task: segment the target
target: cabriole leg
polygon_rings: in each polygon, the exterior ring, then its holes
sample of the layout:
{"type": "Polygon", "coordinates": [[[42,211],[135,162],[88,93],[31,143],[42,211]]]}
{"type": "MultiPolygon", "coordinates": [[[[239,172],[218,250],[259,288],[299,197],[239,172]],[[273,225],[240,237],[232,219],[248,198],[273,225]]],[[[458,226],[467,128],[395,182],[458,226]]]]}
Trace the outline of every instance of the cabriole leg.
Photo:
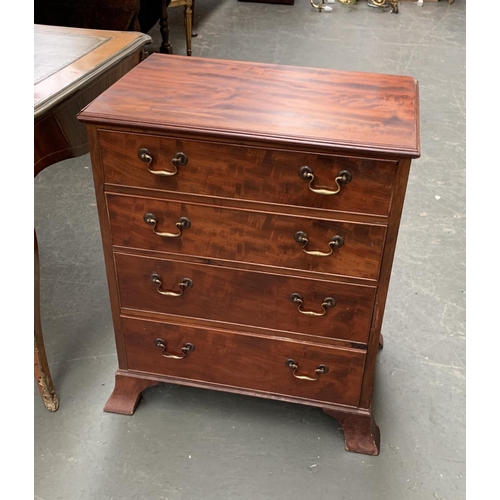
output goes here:
{"type": "Polygon", "coordinates": [[[47,410],[54,412],[59,408],[59,401],[54,389],[44,345],[41,322],[40,303],[40,276],[39,255],[36,235],[35,231],[34,238],[34,373],[38,388],[44,404],[47,410]]]}

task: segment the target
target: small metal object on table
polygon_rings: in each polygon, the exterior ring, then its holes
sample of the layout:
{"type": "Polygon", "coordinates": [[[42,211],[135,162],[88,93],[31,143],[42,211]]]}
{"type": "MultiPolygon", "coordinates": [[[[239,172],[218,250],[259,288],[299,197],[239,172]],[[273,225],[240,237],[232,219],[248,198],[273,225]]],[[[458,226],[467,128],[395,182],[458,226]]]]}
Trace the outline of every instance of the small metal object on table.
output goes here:
{"type": "MultiPolygon", "coordinates": [[[[152,41],[150,36],[141,33],[95,30],[39,25],[34,25],[34,174],[35,178],[44,168],[60,161],[88,153],[86,130],[76,117],[80,110],[140,62],[143,56],[144,46],[152,41]]],[[[51,377],[43,340],[40,311],[40,279],[38,245],[35,231],[34,252],[35,256],[34,269],[35,306],[34,317],[34,368],[36,381],[45,407],[50,411],[57,411],[59,403],[51,377]]]]}

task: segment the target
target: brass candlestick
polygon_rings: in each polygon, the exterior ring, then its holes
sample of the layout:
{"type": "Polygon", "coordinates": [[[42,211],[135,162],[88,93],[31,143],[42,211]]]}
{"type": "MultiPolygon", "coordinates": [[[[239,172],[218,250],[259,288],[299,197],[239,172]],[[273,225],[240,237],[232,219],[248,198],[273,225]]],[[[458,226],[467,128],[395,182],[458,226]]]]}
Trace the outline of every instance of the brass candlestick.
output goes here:
{"type": "Polygon", "coordinates": [[[324,4],[326,3],[334,3],[335,0],[321,0],[321,3],[318,4],[314,3],[314,0],[310,0],[311,6],[320,12],[323,11],[328,12],[332,12],[332,7],[324,4]]]}
{"type": "MultiPolygon", "coordinates": [[[[391,7],[391,13],[393,13],[397,14],[398,12],[398,4],[399,0],[368,0],[368,6],[378,8],[386,8],[391,7]]],[[[343,0],[339,0],[342,2],[343,4],[343,0]]]]}

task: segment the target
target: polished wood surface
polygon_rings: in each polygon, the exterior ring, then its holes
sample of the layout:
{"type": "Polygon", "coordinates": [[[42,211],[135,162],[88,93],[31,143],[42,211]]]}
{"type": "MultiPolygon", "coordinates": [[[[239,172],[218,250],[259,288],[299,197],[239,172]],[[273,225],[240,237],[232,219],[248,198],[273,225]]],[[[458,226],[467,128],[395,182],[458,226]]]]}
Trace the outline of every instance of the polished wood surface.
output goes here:
{"type": "Polygon", "coordinates": [[[388,224],[386,240],[384,251],[381,262],[381,269],[372,323],[366,367],[366,372],[363,383],[362,394],[360,401],[360,407],[367,409],[371,408],[371,404],[373,395],[373,382],[375,374],[375,366],[378,349],[381,342],[381,332],[387,297],[390,282],[392,266],[397,240],[408,179],[410,172],[410,160],[405,159],[400,162],[395,187],[395,194],[392,208],[388,224]]]}
{"type": "Polygon", "coordinates": [[[382,342],[381,327],[411,159],[419,155],[418,84],[411,78],[235,62],[159,57],[150,58],[79,114],[88,126],[94,177],[118,356],[117,384],[105,410],[131,414],[142,389],[157,382],[167,382],[318,406],[341,423],[348,451],[377,455],[381,437],[372,412],[376,356],[382,342]],[[140,77],[151,83],[169,74],[177,84],[184,82],[185,93],[139,91],[134,80],[140,77]],[[328,256],[308,255],[303,250],[328,252],[328,240],[338,233],[345,241],[328,256]],[[346,169],[352,178],[335,193],[325,194],[324,188],[335,189],[335,179],[346,169]],[[300,169],[306,166],[314,172],[314,180],[299,177],[300,169]],[[307,234],[307,247],[294,240],[297,230],[307,234]],[[195,75],[202,75],[193,89],[188,84],[195,75]],[[176,226],[182,217],[189,218],[189,226],[176,226]],[[186,156],[183,166],[174,159],[181,153],[186,156]],[[290,300],[293,294],[300,294],[300,302],[290,300]],[[179,285],[188,277],[192,286],[179,285]]]}
{"type": "MultiPolygon", "coordinates": [[[[88,152],[88,145],[85,127],[77,119],[77,114],[82,108],[141,61],[143,48],[152,39],[148,36],[138,33],[125,33],[95,30],[89,30],[35,25],[34,114],[34,173],[35,177],[45,168],[57,162],[84,154],[88,152]]],[[[35,377],[43,402],[48,410],[53,411],[58,410],[59,402],[53,384],[44,344],[40,314],[40,274],[38,249],[35,232],[35,257],[34,274],[35,316],[34,329],[35,377]]]]}
{"type": "Polygon", "coordinates": [[[232,262],[245,262],[279,268],[311,271],[330,275],[351,276],[374,281],[378,278],[380,259],[385,236],[385,227],[381,225],[357,224],[335,221],[272,214],[238,209],[222,208],[207,205],[109,193],[107,199],[113,244],[116,246],[164,252],[169,254],[193,256],[232,262]],[[294,239],[297,232],[305,232],[309,242],[306,246],[294,239]],[[342,237],[342,247],[328,246],[333,237],[342,237]],[[176,225],[183,218],[188,218],[190,226],[180,230],[176,225]],[[152,214],[157,222],[154,227],[146,222],[148,214],[152,214]],[[304,251],[330,253],[326,256],[309,255],[304,251]],[[160,236],[163,232],[170,236],[160,236]]]}
{"type": "Polygon", "coordinates": [[[125,377],[118,373],[115,376],[115,386],[111,396],[104,407],[104,411],[128,415],[132,415],[140,401],[143,392],[146,388],[154,386],[158,384],[158,381],[145,379],[134,377],[125,377]]]}
{"type": "Polygon", "coordinates": [[[340,157],[289,150],[257,148],[143,135],[100,131],[101,154],[104,166],[105,183],[119,185],[144,187],[177,194],[182,193],[264,202],[278,205],[308,207],[334,211],[388,216],[397,166],[396,162],[375,160],[370,158],[340,157]],[[299,171],[304,165],[312,168],[318,185],[336,188],[335,177],[345,169],[352,175],[352,180],[343,186],[338,196],[319,196],[308,189],[309,181],[299,178],[299,171]],[[139,159],[138,151],[145,147],[154,157],[149,169],[157,171],[172,171],[172,160],[178,151],[187,155],[187,165],[178,167],[178,174],[170,177],[153,175],[148,171],[147,164],[139,159]]]}
{"type": "Polygon", "coordinates": [[[34,55],[35,63],[34,110],[36,118],[78,90],[86,88],[88,84],[130,55],[134,55],[152,40],[148,35],[134,32],[124,32],[34,25],[35,47],[34,55]]]}
{"type": "Polygon", "coordinates": [[[352,451],[369,455],[375,456],[379,455],[380,449],[380,432],[379,428],[375,422],[371,413],[364,413],[354,414],[332,409],[324,408],[325,413],[331,416],[337,420],[341,426],[344,433],[346,451],[352,451]]]}
{"type": "Polygon", "coordinates": [[[265,142],[278,141],[322,145],[343,150],[388,154],[413,158],[419,156],[418,109],[417,81],[410,77],[338,71],[334,70],[208,59],[178,56],[166,57],[160,54],[154,54],[115,86],[115,91],[106,95],[86,108],[81,116],[82,120],[137,126],[146,129],[154,128],[192,133],[203,132],[214,136],[252,138],[265,142]],[[164,74],[170,75],[168,87],[164,85],[164,74]]]}
{"type": "Polygon", "coordinates": [[[133,255],[115,254],[115,259],[121,306],[125,308],[178,315],[186,317],[203,318],[233,325],[242,324],[283,332],[290,331],[312,336],[323,336],[359,342],[367,342],[375,292],[376,288],[328,281],[296,278],[259,272],[252,272],[222,267],[140,257],[133,255]],[[303,309],[319,313],[323,311],[321,305],[326,298],[332,297],[336,303],[334,307],[327,309],[324,316],[310,316],[300,313],[297,305],[291,302],[290,296],[298,292],[303,298],[303,309]],[[181,297],[164,296],[158,292],[158,285],[150,280],[152,273],[158,274],[162,281],[162,290],[179,292],[178,284],[185,278],[192,279],[193,287],[186,289],[181,297]]]}
{"type": "Polygon", "coordinates": [[[358,402],[365,356],[364,351],[319,347],[301,342],[286,341],[247,335],[236,335],[218,331],[123,318],[123,324],[129,370],[165,375],[251,389],[279,395],[289,395],[318,401],[356,406],[358,402]],[[287,359],[295,359],[299,368],[297,374],[314,378],[316,368],[323,363],[329,368],[327,373],[319,375],[316,381],[296,379],[286,364],[287,359]],[[179,354],[186,343],[192,344],[195,348],[182,359],[169,359],[162,355],[163,349],[155,344],[158,338],[164,340],[167,346],[166,353],[179,354]]]}
{"type": "Polygon", "coordinates": [[[140,62],[144,46],[152,41],[150,37],[141,33],[109,31],[34,25],[35,39],[41,43],[35,44],[34,59],[35,64],[34,105],[35,176],[46,167],[59,161],[84,154],[88,152],[86,129],[76,117],[80,110],[140,62]]]}
{"type": "Polygon", "coordinates": [[[171,0],[169,6],[171,8],[183,6],[184,8],[184,24],[186,40],[186,50],[187,56],[192,56],[192,50],[193,24],[193,19],[194,15],[193,9],[194,5],[194,0],[171,0]]]}

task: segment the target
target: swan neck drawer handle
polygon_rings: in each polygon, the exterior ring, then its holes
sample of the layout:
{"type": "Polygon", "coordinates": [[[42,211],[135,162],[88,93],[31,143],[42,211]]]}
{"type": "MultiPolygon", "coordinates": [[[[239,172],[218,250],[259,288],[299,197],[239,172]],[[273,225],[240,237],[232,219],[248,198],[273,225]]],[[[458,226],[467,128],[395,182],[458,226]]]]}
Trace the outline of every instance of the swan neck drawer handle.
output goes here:
{"type": "Polygon", "coordinates": [[[157,290],[161,295],[172,297],[179,297],[183,295],[185,290],[193,287],[193,283],[191,279],[185,278],[176,285],[179,287],[180,291],[178,292],[173,291],[169,291],[162,289],[162,279],[158,274],[154,273],[150,277],[150,281],[158,285],[157,290]]]}
{"type": "Polygon", "coordinates": [[[341,248],[344,244],[344,237],[337,235],[333,236],[328,244],[330,248],[330,252],[325,252],[309,250],[306,250],[307,245],[309,244],[309,240],[307,235],[304,231],[299,231],[295,233],[294,238],[296,242],[303,245],[302,248],[303,252],[309,255],[321,257],[326,257],[332,255],[334,248],[341,248]]]}
{"type": "Polygon", "coordinates": [[[342,170],[335,179],[336,189],[332,189],[324,187],[313,187],[312,185],[315,178],[313,171],[310,167],[306,166],[302,166],[299,170],[299,176],[305,180],[309,180],[309,184],[308,186],[311,191],[318,194],[327,195],[333,195],[339,193],[341,189],[342,185],[348,184],[352,180],[352,176],[350,172],[346,170],[342,170]]]}
{"type": "Polygon", "coordinates": [[[150,173],[154,175],[165,176],[172,176],[176,175],[178,171],[176,167],[186,165],[188,162],[188,156],[181,152],[176,153],[174,157],[171,161],[173,166],[173,171],[161,170],[155,170],[151,169],[151,165],[153,161],[153,156],[150,151],[146,148],[142,148],[138,150],[138,155],[139,159],[147,164],[147,168],[150,173]]]}
{"type": "Polygon", "coordinates": [[[175,224],[179,231],[176,233],[160,232],[156,230],[157,220],[156,216],[151,213],[146,213],[143,218],[144,222],[149,225],[153,226],[152,229],[155,234],[162,237],[169,238],[173,238],[181,236],[182,230],[190,227],[191,223],[189,219],[185,217],[181,217],[175,224]]]}
{"type": "Polygon", "coordinates": [[[298,363],[292,359],[288,359],[285,364],[285,366],[292,369],[292,375],[296,378],[301,380],[312,381],[317,381],[320,375],[328,373],[329,369],[326,365],[321,364],[316,367],[315,372],[315,376],[313,377],[306,375],[298,373],[297,372],[299,368],[298,363]]]}
{"type": "Polygon", "coordinates": [[[330,297],[325,298],[321,305],[323,312],[320,313],[312,311],[307,311],[302,309],[303,299],[301,295],[297,293],[293,293],[290,297],[291,302],[298,305],[298,311],[303,314],[309,316],[325,316],[327,309],[334,307],[336,305],[336,301],[330,297]]]}
{"type": "Polygon", "coordinates": [[[162,348],[161,355],[166,358],[173,359],[184,359],[191,352],[195,350],[194,345],[190,343],[186,343],[181,349],[181,354],[171,353],[167,352],[167,342],[160,338],[155,340],[155,346],[162,348]]]}

